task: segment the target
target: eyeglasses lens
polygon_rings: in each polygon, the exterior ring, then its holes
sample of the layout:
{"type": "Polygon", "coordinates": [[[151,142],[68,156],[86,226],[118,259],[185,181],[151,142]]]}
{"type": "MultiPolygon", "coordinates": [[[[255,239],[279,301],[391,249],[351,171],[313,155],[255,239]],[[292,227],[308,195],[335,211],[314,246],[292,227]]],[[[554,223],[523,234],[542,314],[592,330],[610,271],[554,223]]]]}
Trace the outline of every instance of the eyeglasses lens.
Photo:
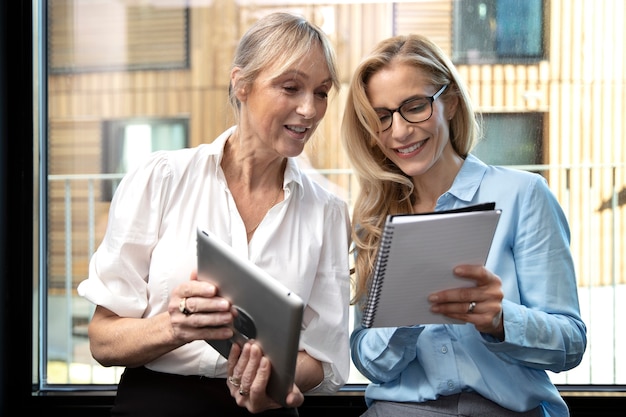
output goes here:
{"type": "Polygon", "coordinates": [[[399,109],[394,110],[382,109],[378,110],[378,116],[381,123],[381,127],[384,132],[391,127],[393,119],[393,114],[398,111],[402,117],[407,121],[411,123],[418,123],[429,119],[432,114],[432,102],[427,98],[417,98],[403,104],[399,109]]]}

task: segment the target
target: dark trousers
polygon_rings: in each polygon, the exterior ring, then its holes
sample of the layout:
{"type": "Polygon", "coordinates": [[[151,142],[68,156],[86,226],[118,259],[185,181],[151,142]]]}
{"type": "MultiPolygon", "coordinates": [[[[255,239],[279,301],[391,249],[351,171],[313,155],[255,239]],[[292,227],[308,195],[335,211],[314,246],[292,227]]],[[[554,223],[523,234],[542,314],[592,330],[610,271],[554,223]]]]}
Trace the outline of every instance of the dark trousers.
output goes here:
{"type": "Polygon", "coordinates": [[[242,417],[258,416],[262,417],[287,416],[298,417],[298,409],[284,409],[270,410],[257,414],[251,414],[244,408],[238,406],[230,394],[225,379],[196,376],[185,376],[151,371],[144,367],[137,368],[126,368],[120,379],[114,405],[110,416],[119,417],[123,416],[142,417],[242,417]]]}

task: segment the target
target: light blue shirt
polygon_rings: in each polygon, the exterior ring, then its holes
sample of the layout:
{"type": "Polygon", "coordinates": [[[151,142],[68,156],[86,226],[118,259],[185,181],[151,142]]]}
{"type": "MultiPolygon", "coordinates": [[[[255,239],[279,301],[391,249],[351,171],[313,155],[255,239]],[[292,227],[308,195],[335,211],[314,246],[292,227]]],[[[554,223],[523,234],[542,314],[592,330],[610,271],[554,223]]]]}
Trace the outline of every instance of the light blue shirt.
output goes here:
{"type": "Polygon", "coordinates": [[[567,220],[558,202],[542,176],[528,172],[486,165],[470,154],[465,161],[451,188],[439,198],[436,207],[437,211],[493,201],[502,212],[487,262],[486,267],[501,278],[505,297],[502,304],[506,340],[500,342],[489,335],[479,333],[473,324],[457,325],[418,325],[410,327],[365,329],[360,326],[361,316],[357,307],[355,327],[351,335],[351,355],[356,368],[371,381],[364,395],[368,406],[376,400],[403,402],[421,402],[465,391],[474,391],[508,409],[520,412],[541,406],[545,416],[569,416],[568,407],[545,371],[559,372],[572,369],[581,362],[586,346],[586,327],[580,315],[574,266],[569,247],[570,235],[567,220]]]}

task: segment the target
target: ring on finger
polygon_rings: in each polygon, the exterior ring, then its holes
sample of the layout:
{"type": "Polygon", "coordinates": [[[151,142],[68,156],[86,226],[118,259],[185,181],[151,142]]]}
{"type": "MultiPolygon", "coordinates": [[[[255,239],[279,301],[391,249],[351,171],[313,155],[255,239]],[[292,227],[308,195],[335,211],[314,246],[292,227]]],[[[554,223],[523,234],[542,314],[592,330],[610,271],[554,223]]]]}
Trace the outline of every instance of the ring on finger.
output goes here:
{"type": "Polygon", "coordinates": [[[190,315],[191,313],[191,311],[187,309],[186,304],[186,298],[184,297],[180,299],[179,304],[179,310],[182,314],[186,315],[190,315]]]}
{"type": "Polygon", "coordinates": [[[471,301],[469,304],[467,311],[467,313],[473,313],[474,310],[476,306],[476,302],[475,301],[471,301]]]}
{"type": "Polygon", "coordinates": [[[241,382],[240,378],[238,378],[233,376],[229,376],[228,378],[228,382],[232,384],[232,385],[236,387],[240,387],[241,382]]]}
{"type": "Polygon", "coordinates": [[[241,387],[239,390],[239,394],[242,396],[246,396],[250,393],[242,388],[244,387],[241,387]]]}

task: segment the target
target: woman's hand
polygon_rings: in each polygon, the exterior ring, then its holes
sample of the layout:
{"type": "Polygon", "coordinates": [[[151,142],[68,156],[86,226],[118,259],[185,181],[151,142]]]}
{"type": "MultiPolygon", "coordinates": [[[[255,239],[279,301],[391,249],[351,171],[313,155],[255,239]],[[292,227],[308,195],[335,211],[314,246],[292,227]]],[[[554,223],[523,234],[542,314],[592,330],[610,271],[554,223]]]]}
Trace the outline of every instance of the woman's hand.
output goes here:
{"type": "Polygon", "coordinates": [[[492,335],[500,340],[504,340],[505,335],[502,317],[502,302],[504,295],[502,289],[502,283],[499,277],[488,270],[484,266],[462,265],[454,268],[454,272],[459,278],[474,280],[477,286],[445,290],[430,294],[428,299],[431,304],[431,311],[455,319],[475,324],[478,331],[492,335]]]}
{"type": "MultiPolygon", "coordinates": [[[[232,345],[228,360],[228,377],[227,382],[231,395],[236,401],[239,406],[244,407],[251,413],[258,413],[270,409],[279,408],[283,406],[267,395],[267,386],[271,372],[271,364],[269,359],[265,357],[259,344],[252,340],[244,344],[243,348],[236,344],[232,345]]],[[[304,396],[294,383],[292,390],[286,397],[286,403],[288,407],[299,407],[304,401],[304,396]]]]}
{"type": "Polygon", "coordinates": [[[230,303],[224,298],[217,296],[217,288],[209,282],[198,281],[196,272],[192,272],[190,279],[175,288],[170,297],[167,311],[148,318],[139,318],[121,317],[102,306],[97,306],[89,325],[89,337],[92,356],[103,366],[120,366],[135,367],[144,365],[181,346],[195,340],[218,339],[230,339],[233,335],[232,325],[234,317],[230,303]]]}
{"type": "Polygon", "coordinates": [[[208,339],[221,340],[228,339],[233,336],[232,324],[234,319],[232,307],[229,301],[217,295],[218,290],[216,286],[206,281],[198,281],[197,272],[193,271],[189,280],[183,283],[174,289],[171,295],[168,310],[172,331],[175,339],[185,343],[196,340],[204,340],[208,339]]]}

